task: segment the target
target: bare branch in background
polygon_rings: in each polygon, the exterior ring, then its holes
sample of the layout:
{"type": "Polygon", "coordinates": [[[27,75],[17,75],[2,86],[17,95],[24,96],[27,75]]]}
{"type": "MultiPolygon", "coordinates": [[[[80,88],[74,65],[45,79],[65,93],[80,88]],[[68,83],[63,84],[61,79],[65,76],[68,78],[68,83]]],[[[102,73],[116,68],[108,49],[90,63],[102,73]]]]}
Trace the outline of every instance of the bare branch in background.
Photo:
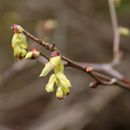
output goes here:
{"type": "MultiPolygon", "coordinates": [[[[17,61],[12,64],[1,76],[0,81],[0,88],[4,87],[4,85],[12,79],[15,78],[13,77],[17,75],[17,74],[25,69],[35,65],[37,63],[33,60],[24,60],[22,61],[17,61]]],[[[40,57],[36,60],[39,62],[43,64],[45,64],[48,59],[48,57],[46,57],[42,54],[40,55],[45,57],[40,57]]]]}
{"type": "Polygon", "coordinates": [[[105,63],[99,64],[101,63],[97,64],[99,63],[85,63],[81,62],[83,63],[79,62],[79,64],[85,67],[86,66],[92,66],[94,70],[103,72],[110,76],[119,79],[117,80],[122,80],[124,77],[121,73],[114,69],[114,67],[117,65],[113,64],[113,62],[111,63],[105,63]]]}
{"type": "Polygon", "coordinates": [[[110,12],[111,19],[114,36],[113,41],[113,62],[114,64],[118,64],[120,60],[121,56],[120,49],[120,34],[118,30],[118,26],[119,28],[118,23],[116,11],[114,0],[108,0],[108,1],[110,12]]]}
{"type": "Polygon", "coordinates": [[[43,96],[43,93],[41,93],[42,89],[42,87],[39,87],[36,85],[42,82],[39,80],[37,80],[29,84],[23,88],[21,88],[11,92],[2,92],[0,95],[0,111],[4,111],[4,112],[19,108],[20,107],[24,105],[28,104],[36,99],[37,99],[41,96],[43,96]],[[5,101],[6,99],[6,103],[5,101]]]}

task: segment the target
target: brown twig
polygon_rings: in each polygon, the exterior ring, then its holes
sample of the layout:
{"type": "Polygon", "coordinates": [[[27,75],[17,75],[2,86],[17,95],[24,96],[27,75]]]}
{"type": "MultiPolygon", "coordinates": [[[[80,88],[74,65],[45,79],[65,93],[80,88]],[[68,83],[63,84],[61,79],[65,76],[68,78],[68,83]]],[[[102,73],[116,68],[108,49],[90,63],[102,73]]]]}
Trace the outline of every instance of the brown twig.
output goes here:
{"type": "Polygon", "coordinates": [[[90,66],[94,68],[94,70],[105,73],[106,74],[111,77],[113,77],[119,80],[122,80],[124,77],[121,73],[114,69],[114,67],[118,65],[119,64],[113,64],[113,62],[109,63],[89,63],[79,62],[77,63],[85,67],[86,66],[90,66]]]}
{"type": "Polygon", "coordinates": [[[40,52],[40,55],[46,59],[48,62],[50,58],[44,54],[40,52]]]}
{"type": "MultiPolygon", "coordinates": [[[[86,73],[93,78],[101,85],[110,85],[108,86],[113,85],[117,85],[121,87],[126,89],[130,89],[130,84],[124,82],[117,79],[116,80],[115,82],[111,82],[113,81],[113,76],[112,78],[104,74],[97,72],[93,70],[92,70],[88,72],[86,70],[87,65],[86,67],[85,67],[81,65],[76,62],[71,60],[68,58],[64,56],[61,56],[63,60],[67,62],[68,66],[74,68],[78,70],[80,70],[86,73]]],[[[53,46],[55,45],[46,42],[34,36],[27,31],[25,29],[23,33],[26,35],[26,36],[34,41],[38,44],[42,46],[48,50],[52,52],[52,51],[59,50],[55,47],[53,46]]]]}

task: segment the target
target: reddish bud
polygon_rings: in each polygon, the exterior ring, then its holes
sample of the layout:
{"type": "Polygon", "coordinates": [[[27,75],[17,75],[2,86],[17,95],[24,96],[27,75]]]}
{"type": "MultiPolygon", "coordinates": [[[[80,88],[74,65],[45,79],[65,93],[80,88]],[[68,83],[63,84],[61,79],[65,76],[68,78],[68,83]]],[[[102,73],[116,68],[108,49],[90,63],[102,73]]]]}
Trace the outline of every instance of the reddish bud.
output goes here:
{"type": "Polygon", "coordinates": [[[14,23],[11,27],[11,29],[12,29],[14,33],[19,33],[23,32],[24,29],[19,25],[15,24],[14,23]]]}
{"type": "Polygon", "coordinates": [[[57,26],[57,21],[52,19],[48,20],[46,20],[43,25],[43,29],[47,32],[50,33],[54,31],[54,30],[57,26]]]}
{"type": "Polygon", "coordinates": [[[92,88],[97,88],[98,84],[98,82],[94,81],[92,82],[91,82],[89,86],[92,88]]]}
{"type": "Polygon", "coordinates": [[[35,48],[33,48],[31,52],[32,52],[32,58],[34,58],[34,59],[40,55],[40,52],[35,48]]]}
{"type": "Polygon", "coordinates": [[[33,54],[36,54],[34,53],[38,51],[38,49],[34,48],[31,50],[33,54]]]}
{"type": "Polygon", "coordinates": [[[86,66],[85,70],[87,71],[85,72],[90,72],[94,69],[90,66],[86,66]]]}
{"type": "Polygon", "coordinates": [[[58,51],[54,51],[51,53],[51,57],[55,57],[60,55],[60,52],[58,51]]]}

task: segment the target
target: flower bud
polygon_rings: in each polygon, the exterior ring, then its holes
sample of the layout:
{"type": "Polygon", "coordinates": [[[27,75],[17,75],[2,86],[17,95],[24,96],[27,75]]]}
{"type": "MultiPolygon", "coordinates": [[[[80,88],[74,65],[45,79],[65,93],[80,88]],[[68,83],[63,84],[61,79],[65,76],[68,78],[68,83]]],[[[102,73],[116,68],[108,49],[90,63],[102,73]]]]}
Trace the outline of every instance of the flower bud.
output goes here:
{"type": "Polygon", "coordinates": [[[51,57],[53,57],[60,56],[60,52],[58,51],[54,51],[51,53],[51,57]]]}
{"type": "Polygon", "coordinates": [[[55,67],[54,68],[55,73],[60,72],[64,73],[63,72],[64,70],[64,66],[61,59],[60,52],[59,51],[55,51],[51,53],[52,58],[50,59],[52,60],[50,60],[52,64],[54,64],[55,67]]]}
{"type": "Polygon", "coordinates": [[[130,30],[128,28],[124,27],[119,27],[118,30],[120,34],[127,37],[130,36],[130,30]]]}
{"type": "Polygon", "coordinates": [[[61,85],[67,88],[71,88],[71,83],[70,82],[64,74],[60,72],[58,72],[57,74],[56,72],[56,77],[57,77],[61,85]]]}
{"type": "Polygon", "coordinates": [[[54,31],[54,30],[57,26],[57,21],[52,19],[48,20],[46,20],[43,25],[43,27],[46,32],[50,32],[54,31]]]}
{"type": "Polygon", "coordinates": [[[61,56],[55,56],[57,57],[52,57],[50,60],[51,64],[55,67],[57,67],[61,62],[61,56]]]}
{"type": "Polygon", "coordinates": [[[26,55],[25,59],[33,59],[37,58],[40,54],[40,52],[36,49],[32,49],[32,51],[29,51],[26,55]]]}
{"type": "Polygon", "coordinates": [[[88,73],[92,71],[94,69],[90,66],[86,66],[85,69],[87,73],[88,71],[88,73]]]}
{"type": "Polygon", "coordinates": [[[28,49],[28,42],[26,37],[25,34],[21,33],[16,33],[13,35],[12,42],[12,47],[14,50],[14,56],[21,59],[25,57],[27,53],[28,49]]]}
{"type": "Polygon", "coordinates": [[[58,67],[57,65],[54,69],[54,72],[56,73],[60,72],[63,73],[64,71],[64,66],[61,62],[58,67]]]}
{"type": "Polygon", "coordinates": [[[64,95],[64,93],[61,87],[60,86],[57,88],[56,95],[58,98],[59,99],[63,99],[64,95]]]}
{"type": "Polygon", "coordinates": [[[70,91],[68,87],[66,87],[62,86],[62,89],[64,93],[64,95],[69,95],[70,91]]]}
{"type": "Polygon", "coordinates": [[[90,88],[97,88],[99,84],[99,82],[95,81],[94,81],[89,84],[90,88]]]}
{"type": "Polygon", "coordinates": [[[12,29],[14,33],[20,33],[24,31],[24,30],[20,25],[14,24],[11,26],[11,30],[12,29]]]}
{"type": "Polygon", "coordinates": [[[26,54],[25,59],[32,59],[32,52],[31,51],[26,54]]]}
{"type": "Polygon", "coordinates": [[[14,56],[19,59],[23,59],[27,53],[27,50],[25,49],[23,49],[18,46],[17,45],[14,49],[14,56]]]}
{"type": "Polygon", "coordinates": [[[54,90],[54,84],[56,80],[56,78],[55,74],[52,74],[46,86],[46,91],[49,92],[53,92],[54,90]]]}
{"type": "MultiPolygon", "coordinates": [[[[45,76],[52,70],[57,67],[60,67],[61,59],[61,57],[59,56],[55,56],[57,57],[52,57],[50,60],[45,66],[42,71],[40,75],[40,77],[45,76]]],[[[62,69],[62,68],[61,67],[61,69],[62,69]]]]}
{"type": "Polygon", "coordinates": [[[40,53],[37,49],[33,48],[35,49],[32,49],[32,54],[33,58],[35,58],[39,56],[40,54],[40,53]]]}

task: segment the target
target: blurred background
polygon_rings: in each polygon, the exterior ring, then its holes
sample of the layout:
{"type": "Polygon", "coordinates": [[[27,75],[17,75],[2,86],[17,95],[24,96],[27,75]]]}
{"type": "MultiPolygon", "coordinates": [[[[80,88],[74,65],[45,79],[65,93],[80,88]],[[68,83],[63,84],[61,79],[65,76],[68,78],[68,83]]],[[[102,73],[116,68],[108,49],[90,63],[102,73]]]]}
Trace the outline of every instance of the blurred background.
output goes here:
{"type": "MultiPolygon", "coordinates": [[[[130,102],[129,104],[130,95],[129,91],[124,90],[115,86],[109,87],[105,86],[101,86],[96,89],[92,89],[88,86],[91,80],[87,75],[77,70],[67,68],[65,72],[71,81],[73,86],[70,95],[63,100],[59,101],[55,96],[55,94],[49,94],[45,92],[45,86],[49,76],[45,78],[38,78],[39,75],[44,65],[38,60],[16,61],[13,55],[13,51],[11,47],[11,41],[13,34],[10,28],[10,25],[15,23],[21,25],[34,35],[49,42],[55,42],[57,47],[61,50],[64,55],[76,61],[84,62],[101,63],[111,62],[112,58],[113,36],[109,9],[107,0],[29,0],[20,0],[22,1],[14,0],[0,0],[0,130],[130,130],[130,102]],[[47,22],[49,19],[53,20],[54,28],[48,28],[47,22]]],[[[123,53],[123,57],[120,64],[116,68],[117,70],[130,79],[130,73],[129,69],[130,63],[130,37],[127,38],[121,37],[121,49],[123,53]]],[[[130,28],[130,0],[122,0],[121,6],[117,8],[117,12],[119,24],[120,25],[130,28]]],[[[47,51],[31,41],[30,40],[31,47],[36,47],[41,50],[48,55],[47,51]]],[[[41,57],[40,61],[42,61],[41,57]]]]}

